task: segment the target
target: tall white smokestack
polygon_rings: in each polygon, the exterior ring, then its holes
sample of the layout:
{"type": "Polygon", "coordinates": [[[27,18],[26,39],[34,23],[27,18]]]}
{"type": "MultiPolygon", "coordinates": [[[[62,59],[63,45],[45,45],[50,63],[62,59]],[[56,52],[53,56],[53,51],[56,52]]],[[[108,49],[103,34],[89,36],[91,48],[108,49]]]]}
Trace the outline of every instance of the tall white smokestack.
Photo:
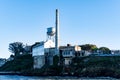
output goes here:
{"type": "Polygon", "coordinates": [[[58,56],[59,52],[59,12],[57,8],[56,11],[56,21],[55,25],[56,29],[55,42],[55,54],[57,54],[58,56]]]}

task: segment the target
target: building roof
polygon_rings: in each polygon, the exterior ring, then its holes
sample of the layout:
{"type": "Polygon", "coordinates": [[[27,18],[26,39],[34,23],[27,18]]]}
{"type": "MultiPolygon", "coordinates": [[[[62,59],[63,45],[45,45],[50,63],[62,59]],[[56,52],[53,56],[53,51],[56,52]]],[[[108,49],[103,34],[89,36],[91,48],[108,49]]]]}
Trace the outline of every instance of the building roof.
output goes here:
{"type": "Polygon", "coordinates": [[[44,44],[44,41],[40,41],[42,42],[37,42],[31,46],[33,47],[31,48],[39,46],[44,44]]]}
{"type": "Polygon", "coordinates": [[[74,48],[76,46],[60,46],[59,48],[61,49],[70,48],[74,48]]]}
{"type": "MultiPolygon", "coordinates": [[[[54,45],[52,44],[54,43],[50,40],[45,41],[37,42],[36,43],[32,45],[32,49],[33,48],[44,45],[45,43],[46,46],[44,47],[49,47],[48,44],[54,45]]],[[[51,45],[51,47],[52,47],[52,46],[51,45]]]]}
{"type": "Polygon", "coordinates": [[[81,51],[81,47],[79,46],[61,46],[59,48],[61,49],[65,49],[72,48],[76,50],[77,47],[78,51],[80,49],[81,51]]]}

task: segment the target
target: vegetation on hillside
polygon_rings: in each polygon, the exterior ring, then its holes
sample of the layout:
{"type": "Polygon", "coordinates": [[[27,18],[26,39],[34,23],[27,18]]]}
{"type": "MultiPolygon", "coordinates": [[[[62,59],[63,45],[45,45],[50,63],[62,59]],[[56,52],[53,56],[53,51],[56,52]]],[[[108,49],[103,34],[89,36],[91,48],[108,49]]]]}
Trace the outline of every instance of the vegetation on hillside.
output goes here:
{"type": "Polygon", "coordinates": [[[92,50],[90,51],[97,50],[98,49],[96,45],[92,44],[84,44],[86,45],[81,45],[81,49],[84,50],[89,51],[92,50]]]}
{"type": "Polygon", "coordinates": [[[20,72],[24,75],[34,75],[39,76],[44,75],[45,77],[45,75],[49,76],[49,75],[53,76],[62,75],[70,75],[84,77],[102,77],[100,76],[109,77],[107,76],[112,77],[120,78],[119,76],[120,74],[120,56],[93,56],[81,57],[77,57],[73,58],[72,62],[69,66],[61,65],[58,64],[58,57],[56,56],[54,57],[54,61],[55,60],[53,65],[45,65],[40,69],[33,69],[33,59],[31,55],[29,54],[27,55],[22,55],[15,58],[14,60],[10,61],[9,61],[1,67],[0,66],[0,71],[11,71],[20,72]]]}
{"type": "Polygon", "coordinates": [[[109,48],[105,47],[100,47],[99,50],[100,50],[105,54],[111,54],[111,52],[109,48]]]}
{"type": "Polygon", "coordinates": [[[15,59],[11,61],[7,61],[1,68],[0,66],[0,71],[16,71],[14,72],[19,71],[29,70],[33,68],[33,59],[31,54],[27,54],[25,55],[21,55],[14,58],[15,59]]]}
{"type": "Polygon", "coordinates": [[[87,51],[97,52],[97,50],[99,50],[104,54],[110,54],[111,53],[110,49],[106,47],[102,47],[98,48],[96,45],[92,44],[83,44],[85,45],[80,45],[81,49],[87,51]]]}
{"type": "Polygon", "coordinates": [[[120,62],[120,57],[118,56],[106,56],[108,57],[103,56],[105,57],[101,56],[103,57],[97,56],[87,56],[89,57],[74,58],[72,63],[71,66],[73,71],[74,69],[75,75],[79,76],[83,76],[88,77],[86,76],[93,77],[98,77],[100,76],[109,77],[107,76],[112,77],[119,77],[120,73],[120,64],[119,66],[120,62]]]}

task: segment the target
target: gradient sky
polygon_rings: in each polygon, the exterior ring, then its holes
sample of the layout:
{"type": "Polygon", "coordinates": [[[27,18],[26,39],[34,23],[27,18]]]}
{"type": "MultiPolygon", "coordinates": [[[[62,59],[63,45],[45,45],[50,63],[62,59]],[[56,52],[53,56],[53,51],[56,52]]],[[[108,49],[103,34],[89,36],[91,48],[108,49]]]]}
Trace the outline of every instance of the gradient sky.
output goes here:
{"type": "Polygon", "coordinates": [[[73,45],[82,44],[95,44],[99,47],[103,46],[107,47],[111,49],[120,49],[120,35],[119,37],[120,31],[120,0],[0,0],[0,57],[4,58],[8,58],[11,54],[8,49],[9,43],[15,42],[20,41],[18,42],[22,42],[25,44],[31,45],[35,43],[36,42],[46,40],[46,28],[48,27],[55,26],[55,9],[59,9],[60,13],[60,41],[61,45],[65,45],[69,43],[73,45]]]}

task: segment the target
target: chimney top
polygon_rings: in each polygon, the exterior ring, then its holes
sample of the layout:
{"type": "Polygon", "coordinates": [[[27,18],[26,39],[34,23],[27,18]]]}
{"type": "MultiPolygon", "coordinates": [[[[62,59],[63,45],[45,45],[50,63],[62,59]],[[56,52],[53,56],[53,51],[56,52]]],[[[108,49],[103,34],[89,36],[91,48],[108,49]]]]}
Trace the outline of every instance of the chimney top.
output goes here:
{"type": "Polygon", "coordinates": [[[67,44],[67,46],[71,46],[71,44],[67,44]]]}

